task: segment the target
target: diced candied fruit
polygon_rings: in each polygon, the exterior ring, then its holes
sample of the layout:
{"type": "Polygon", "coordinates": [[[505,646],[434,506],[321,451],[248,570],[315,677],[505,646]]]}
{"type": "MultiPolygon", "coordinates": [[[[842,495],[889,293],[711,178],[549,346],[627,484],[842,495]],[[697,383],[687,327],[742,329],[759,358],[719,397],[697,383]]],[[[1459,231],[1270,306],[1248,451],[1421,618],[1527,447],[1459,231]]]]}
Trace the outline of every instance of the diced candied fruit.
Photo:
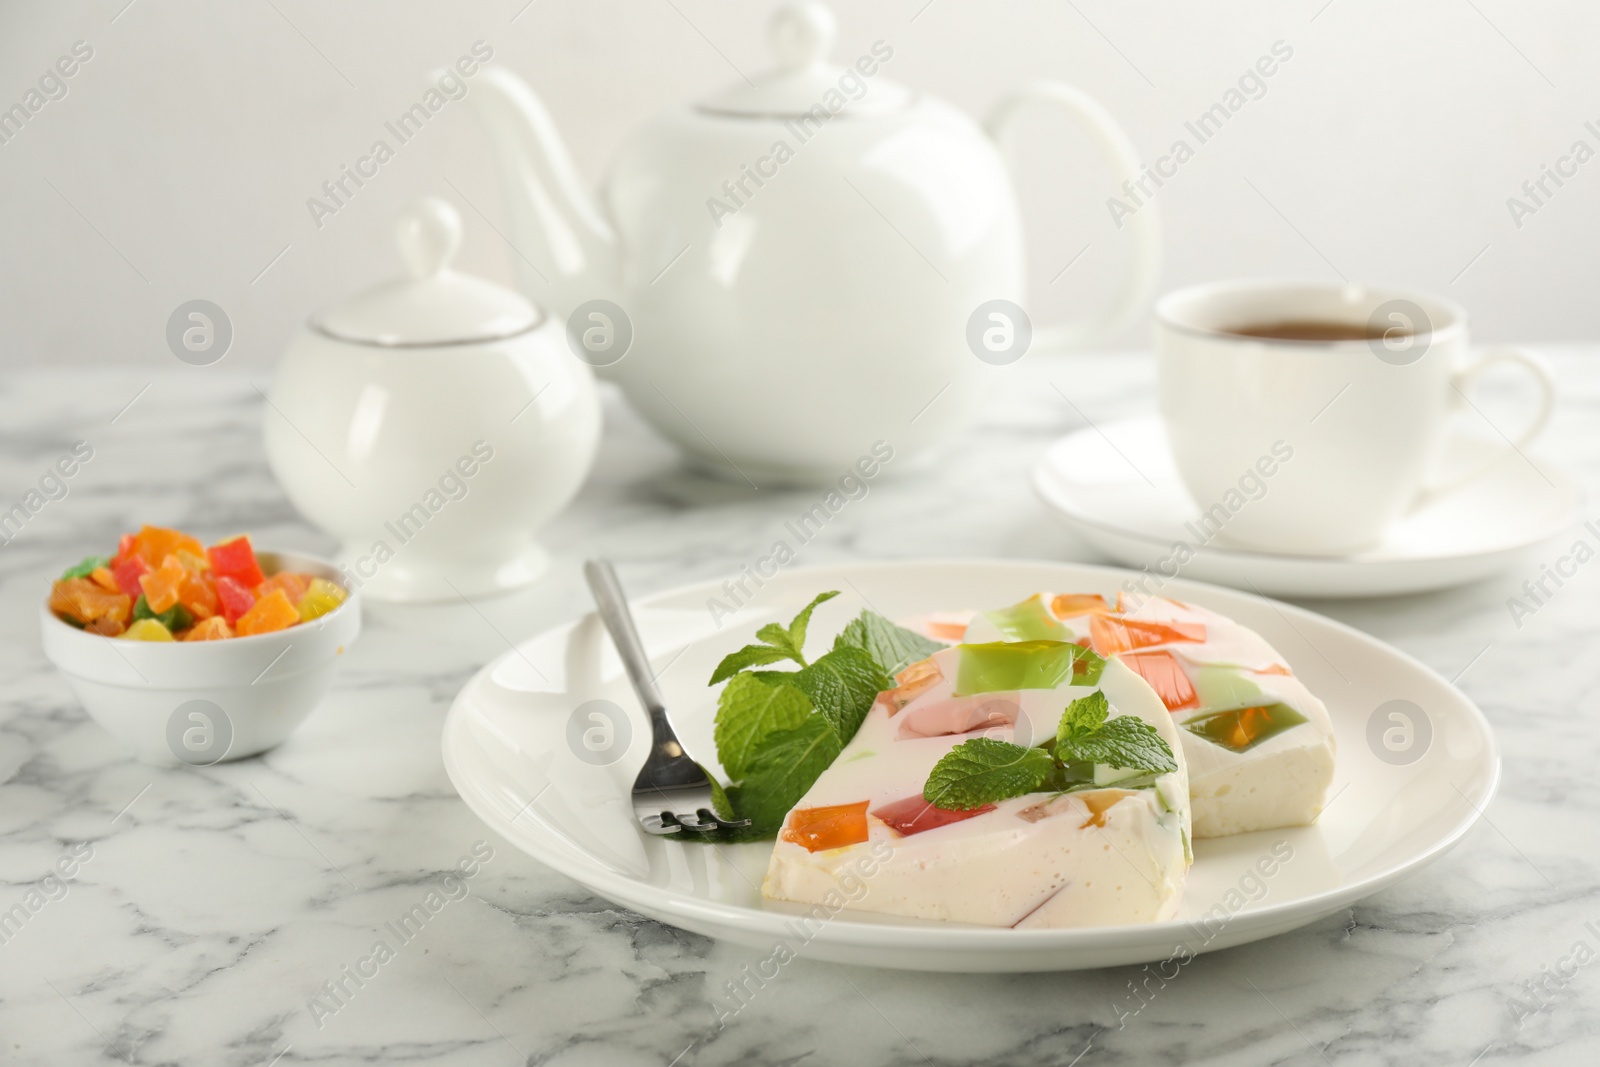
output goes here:
{"type": "Polygon", "coordinates": [[[1152,687],[1170,712],[1198,706],[1198,698],[1193,685],[1180,664],[1170,652],[1163,650],[1122,653],[1120,660],[1141,675],[1152,687]]]}
{"type": "Polygon", "coordinates": [[[267,596],[276,588],[284,591],[291,604],[296,604],[305,595],[311,579],[310,575],[286,571],[274,575],[258,585],[255,590],[258,598],[267,596]]]}
{"type": "Polygon", "coordinates": [[[107,592],[118,593],[122,592],[112,572],[106,567],[101,566],[94,569],[89,576],[90,580],[107,592]]]}
{"type": "Polygon", "coordinates": [[[78,577],[56,581],[53,585],[49,605],[52,612],[69,621],[84,625],[104,617],[126,623],[131,613],[131,600],[123,594],[108,592],[86,578],[78,577]]]}
{"type": "Polygon", "coordinates": [[[1096,594],[1059,594],[1054,597],[1051,606],[1053,613],[1059,618],[1064,619],[1087,614],[1093,615],[1107,613],[1112,609],[1103,596],[1096,594]]]}
{"type": "Polygon", "coordinates": [[[866,816],[868,800],[855,803],[811,808],[798,808],[790,813],[787,824],[780,835],[783,840],[800,845],[812,852],[842,847],[866,841],[868,836],[866,816]]]}
{"type": "Polygon", "coordinates": [[[61,577],[65,579],[89,577],[94,570],[105,566],[110,562],[105,556],[91,556],[86,558],[64,572],[61,577]]]}
{"type": "Polygon", "coordinates": [[[169,554],[163,559],[158,568],[140,579],[140,585],[152,613],[159,615],[180,602],[182,588],[187,572],[175,555],[169,554]]]}
{"type": "Polygon", "coordinates": [[[117,637],[124,633],[127,628],[126,621],[108,617],[103,617],[90,622],[84,627],[85,631],[108,637],[117,637]]]}
{"type": "Polygon", "coordinates": [[[121,592],[135,599],[144,593],[139,579],[154,569],[137,554],[119,555],[113,564],[111,570],[121,592]]]}
{"type": "Polygon", "coordinates": [[[176,555],[185,572],[180,588],[180,603],[187,608],[196,619],[210,618],[218,613],[220,606],[212,575],[205,559],[180,550],[176,555]]]}
{"type": "Polygon", "coordinates": [[[230,624],[236,623],[256,602],[256,596],[251,590],[236,579],[228,576],[218,576],[215,581],[216,591],[223,618],[230,624]]]}
{"type": "Polygon", "coordinates": [[[222,616],[212,616],[198,623],[182,636],[181,641],[202,641],[232,638],[235,633],[222,616]]]}
{"type": "Polygon", "coordinates": [[[1162,623],[1108,615],[1096,615],[1091,620],[1092,648],[1103,657],[1150,646],[1180,642],[1201,642],[1205,640],[1206,629],[1204,623],[1179,621],[1162,623]]]}
{"type": "Polygon", "coordinates": [[[236,580],[248,588],[254,588],[266,580],[260,567],[248,535],[240,535],[234,538],[217,544],[205,550],[212,570],[217,577],[226,576],[236,580]]]}
{"type": "Polygon", "coordinates": [[[343,602],[346,596],[345,591],[335,583],[318,577],[312,579],[305,594],[298,603],[297,608],[301,622],[309,622],[338,608],[343,602]]]}
{"type": "Polygon", "coordinates": [[[197,556],[204,557],[206,551],[199,541],[174,529],[155,527],[146,525],[134,537],[131,549],[153,568],[160,567],[165,559],[181,550],[187,551],[197,556]]]}
{"type": "Polygon", "coordinates": [[[171,632],[159,621],[153,618],[145,618],[134,621],[123,635],[123,639],[162,642],[170,642],[174,640],[171,632]]]}
{"type": "Polygon", "coordinates": [[[987,804],[968,810],[956,810],[941,808],[929,803],[920,794],[882,806],[869,814],[884,822],[902,835],[910,835],[930,830],[995,810],[995,804],[987,804]]]}
{"type": "Polygon", "coordinates": [[[277,631],[298,623],[300,619],[298,611],[282,588],[276,588],[260,598],[238,621],[236,631],[239,636],[249,636],[277,631]]]}
{"type": "Polygon", "coordinates": [[[147,597],[141,595],[134,603],[131,617],[135,620],[147,618],[155,619],[171,632],[181,631],[192,625],[194,620],[192,614],[180,603],[174,605],[164,612],[156,613],[150,608],[147,597]]]}
{"type": "Polygon", "coordinates": [[[111,566],[115,569],[116,565],[129,558],[135,556],[135,534],[128,533],[121,535],[117,551],[111,559],[111,566]]]}

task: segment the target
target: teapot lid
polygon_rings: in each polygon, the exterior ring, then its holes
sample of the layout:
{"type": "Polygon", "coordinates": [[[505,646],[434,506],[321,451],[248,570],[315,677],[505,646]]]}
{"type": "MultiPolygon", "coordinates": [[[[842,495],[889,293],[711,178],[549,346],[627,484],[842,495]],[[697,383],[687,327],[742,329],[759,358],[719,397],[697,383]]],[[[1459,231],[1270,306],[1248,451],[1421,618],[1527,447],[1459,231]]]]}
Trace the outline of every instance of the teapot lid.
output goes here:
{"type": "Polygon", "coordinates": [[[894,54],[881,40],[849,67],[828,62],[837,34],[837,22],[831,9],[815,0],[785,3],[774,12],[769,28],[769,39],[778,63],[777,69],[699,100],[696,107],[703,112],[726,116],[765,118],[793,118],[815,114],[818,107],[830,117],[841,114],[852,116],[878,115],[902,109],[912,99],[912,92],[878,73],[879,66],[894,54]]]}
{"type": "Polygon", "coordinates": [[[396,219],[395,236],[408,276],[386,282],[347,301],[322,310],[312,318],[311,327],[337,340],[387,347],[419,347],[491,341],[526,332],[543,320],[540,311],[522,296],[496,284],[451,269],[450,264],[461,242],[462,230],[460,214],[450,202],[436,197],[423,197],[404,209],[396,219]]]}

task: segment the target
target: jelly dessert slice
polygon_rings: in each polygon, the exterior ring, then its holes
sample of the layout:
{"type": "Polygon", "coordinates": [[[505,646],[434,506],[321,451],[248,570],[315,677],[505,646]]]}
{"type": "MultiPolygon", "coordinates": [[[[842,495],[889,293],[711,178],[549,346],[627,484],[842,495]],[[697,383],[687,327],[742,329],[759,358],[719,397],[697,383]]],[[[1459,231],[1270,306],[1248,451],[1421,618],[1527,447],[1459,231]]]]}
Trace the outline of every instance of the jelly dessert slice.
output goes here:
{"type": "Polygon", "coordinates": [[[1232,751],[1242,753],[1291,728],[1308,722],[1307,718],[1286,704],[1273,703],[1210,713],[1196,717],[1182,724],[1183,729],[1232,751]]]}

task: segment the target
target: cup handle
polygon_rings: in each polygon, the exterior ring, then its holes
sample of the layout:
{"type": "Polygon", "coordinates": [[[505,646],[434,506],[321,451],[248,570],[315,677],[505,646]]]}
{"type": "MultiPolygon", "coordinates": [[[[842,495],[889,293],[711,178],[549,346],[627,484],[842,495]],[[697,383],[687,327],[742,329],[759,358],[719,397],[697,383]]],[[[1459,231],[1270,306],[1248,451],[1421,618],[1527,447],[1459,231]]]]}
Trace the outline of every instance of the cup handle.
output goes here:
{"type": "MultiPolygon", "coordinates": [[[[1135,181],[1142,175],[1138,154],[1127,136],[1101,103],[1079,89],[1054,81],[1037,81],[1020,87],[1000,100],[984,125],[1013,174],[1017,169],[1014,158],[1015,134],[1020,115],[1032,104],[1044,104],[1066,113],[1085,127],[1104,157],[1116,184],[1135,181]]],[[[1067,323],[1033,328],[1034,347],[1064,348],[1084,346],[1125,326],[1148,302],[1160,272],[1162,255],[1159,218],[1155,202],[1148,202],[1126,219],[1133,239],[1133,259],[1118,295],[1098,313],[1090,313],[1067,323]]]]}
{"type": "Polygon", "coordinates": [[[1504,363],[1516,364],[1529,372],[1540,386],[1541,396],[1537,413],[1530,423],[1513,439],[1503,434],[1507,444],[1490,458],[1467,472],[1447,480],[1431,481],[1424,485],[1419,502],[1453,490],[1481,476],[1503,459],[1506,452],[1519,451],[1538,437],[1547,424],[1553,412],[1557,393],[1556,383],[1550,365],[1542,358],[1529,352],[1513,349],[1501,349],[1487,353],[1469,366],[1454,373],[1449,382],[1455,395],[1451,398],[1453,410],[1459,411],[1472,405],[1470,393],[1479,377],[1494,365],[1504,363]]]}

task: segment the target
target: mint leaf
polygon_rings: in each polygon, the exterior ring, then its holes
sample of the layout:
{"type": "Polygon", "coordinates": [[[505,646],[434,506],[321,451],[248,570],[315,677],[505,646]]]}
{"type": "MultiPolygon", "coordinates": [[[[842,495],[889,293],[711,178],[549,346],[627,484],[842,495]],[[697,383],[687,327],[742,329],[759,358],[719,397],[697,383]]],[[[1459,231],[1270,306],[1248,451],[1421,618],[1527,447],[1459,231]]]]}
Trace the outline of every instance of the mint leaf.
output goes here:
{"type": "Polygon", "coordinates": [[[879,693],[894,684],[879,665],[864,650],[851,646],[845,646],[826,653],[807,667],[786,677],[809,698],[812,704],[833,728],[841,746],[847,744],[854,736],[879,693]]]}
{"type": "Polygon", "coordinates": [[[890,676],[897,674],[911,664],[927,658],[947,646],[897,625],[873,611],[863,611],[855,620],[851,621],[835,639],[834,648],[855,647],[864,651],[890,676]]]}
{"type": "MultiPolygon", "coordinates": [[[[836,590],[822,593],[817,596],[794,617],[788,629],[789,640],[798,657],[804,646],[810,619],[815,608],[821,604],[838,596],[840,592],[836,590]]],[[[798,658],[803,667],[805,663],[803,658],[798,658]]]]}
{"type": "Polygon", "coordinates": [[[752,644],[724,657],[715,670],[708,685],[714,685],[749,667],[766,665],[783,659],[792,658],[787,650],[763,644],[752,644]]]}
{"type": "Polygon", "coordinates": [[[737,673],[720,695],[714,726],[714,738],[723,769],[732,781],[739,781],[745,777],[755,754],[770,734],[796,728],[812,717],[812,705],[803,692],[790,685],[768,680],[773,677],[784,678],[779,672],[737,673]]]}
{"type": "Polygon", "coordinates": [[[1051,756],[1042,748],[1029,748],[989,738],[977,737],[961,743],[941,758],[930,773],[923,791],[923,798],[932,805],[950,810],[970,810],[987,804],[1037,791],[1055,766],[1051,756]]]}
{"type": "Polygon", "coordinates": [[[1082,761],[1087,764],[1100,764],[1114,769],[1166,773],[1177,771],[1177,765],[1171,748],[1153,727],[1135,716],[1124,715],[1107,721],[1108,705],[1102,692],[1073,701],[1064,711],[1058,727],[1054,756],[1060,762],[1082,761]]]}
{"type": "MultiPolygon", "coordinates": [[[[832,727],[823,716],[809,715],[796,727],[766,734],[749,758],[742,781],[727,790],[727,797],[739,817],[752,819],[751,835],[769,836],[779,829],[788,813],[839,754],[841,747],[832,727]]],[[[786,690],[798,697],[798,691],[786,690]]]]}
{"type": "Polygon", "coordinates": [[[1105,723],[1109,713],[1109,703],[1103,692],[1098,689],[1087,696],[1073,700],[1064,711],[1058,724],[1057,739],[1058,752],[1076,739],[1091,734],[1105,723]]]}

